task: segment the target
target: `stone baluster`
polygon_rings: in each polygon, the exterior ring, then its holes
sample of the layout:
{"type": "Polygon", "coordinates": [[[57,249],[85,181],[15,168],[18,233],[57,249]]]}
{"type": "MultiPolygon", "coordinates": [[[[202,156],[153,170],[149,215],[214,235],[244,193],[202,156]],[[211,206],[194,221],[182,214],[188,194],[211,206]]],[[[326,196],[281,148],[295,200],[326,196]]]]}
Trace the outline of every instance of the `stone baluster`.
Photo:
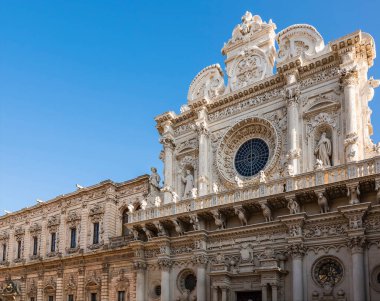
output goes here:
{"type": "Polygon", "coordinates": [[[136,261],[134,264],[134,267],[136,271],[136,301],[145,301],[145,274],[146,266],[145,262],[140,261],[136,261]]]}
{"type": "Polygon", "coordinates": [[[203,107],[198,113],[198,119],[195,123],[193,128],[198,135],[199,143],[199,175],[198,180],[199,196],[206,195],[208,193],[209,175],[209,143],[210,145],[209,137],[209,133],[207,119],[207,110],[203,107]]]}
{"type": "Polygon", "coordinates": [[[304,301],[303,290],[303,257],[305,253],[305,249],[303,245],[304,244],[294,244],[289,247],[289,252],[292,257],[292,287],[293,301],[304,301]]]}
{"type": "Polygon", "coordinates": [[[162,258],[158,259],[158,264],[160,268],[161,272],[161,301],[169,301],[171,300],[170,293],[170,285],[171,281],[170,280],[170,276],[172,265],[172,261],[168,258],[162,258]]]}
{"type": "MultiPolygon", "coordinates": [[[[173,130],[170,124],[165,125],[165,131],[161,139],[160,138],[160,143],[163,144],[164,150],[164,187],[169,187],[167,188],[173,189],[173,171],[174,173],[173,166],[173,154],[175,146],[173,134],[173,130]]],[[[164,194],[164,204],[172,202],[172,194],[167,190],[164,194]]]]}
{"type": "Polygon", "coordinates": [[[357,161],[359,159],[358,146],[358,122],[356,98],[357,89],[358,81],[358,75],[357,71],[350,70],[352,71],[343,70],[342,75],[341,81],[344,91],[344,96],[346,115],[346,138],[344,142],[346,151],[346,156],[347,162],[357,161]]]}

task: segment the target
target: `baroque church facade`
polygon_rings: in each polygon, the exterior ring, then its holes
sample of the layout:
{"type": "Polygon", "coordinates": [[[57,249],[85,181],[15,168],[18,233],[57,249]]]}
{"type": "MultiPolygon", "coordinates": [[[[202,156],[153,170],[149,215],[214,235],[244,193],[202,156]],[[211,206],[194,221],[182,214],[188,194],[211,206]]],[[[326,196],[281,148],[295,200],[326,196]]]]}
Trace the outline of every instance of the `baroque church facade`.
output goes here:
{"type": "Polygon", "coordinates": [[[208,66],[198,73],[190,85],[186,104],[181,107],[180,113],[167,112],[155,118],[163,149],[160,156],[164,164],[163,182],[154,167],[148,175],[120,183],[106,181],[0,217],[0,300],[33,301],[194,301],[328,301],[380,301],[380,145],[372,143],[371,109],[369,105],[380,82],[366,75],[376,56],[374,40],[368,33],[357,31],[326,44],[317,30],[311,25],[297,24],[276,33],[276,26],[271,20],[267,22],[247,11],[222,49],[225,60],[225,74],[219,64],[208,66]]]}

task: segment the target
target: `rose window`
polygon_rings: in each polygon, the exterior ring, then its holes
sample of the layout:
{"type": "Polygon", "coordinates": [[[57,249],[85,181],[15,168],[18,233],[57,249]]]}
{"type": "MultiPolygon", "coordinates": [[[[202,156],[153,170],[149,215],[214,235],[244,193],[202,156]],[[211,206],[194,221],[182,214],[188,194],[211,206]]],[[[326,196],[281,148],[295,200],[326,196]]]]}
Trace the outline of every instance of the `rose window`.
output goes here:
{"type": "Polygon", "coordinates": [[[337,284],[342,280],[343,276],[343,268],[340,262],[334,258],[330,257],[326,257],[319,260],[314,264],[313,273],[314,280],[320,285],[323,286],[328,283],[333,286],[337,284]]]}
{"type": "Polygon", "coordinates": [[[267,163],[269,158],[269,148],[266,142],[261,139],[255,138],[247,141],[241,145],[236,154],[234,162],[236,170],[240,175],[245,177],[249,177],[253,176],[257,174],[262,170],[263,170],[267,163]]]}

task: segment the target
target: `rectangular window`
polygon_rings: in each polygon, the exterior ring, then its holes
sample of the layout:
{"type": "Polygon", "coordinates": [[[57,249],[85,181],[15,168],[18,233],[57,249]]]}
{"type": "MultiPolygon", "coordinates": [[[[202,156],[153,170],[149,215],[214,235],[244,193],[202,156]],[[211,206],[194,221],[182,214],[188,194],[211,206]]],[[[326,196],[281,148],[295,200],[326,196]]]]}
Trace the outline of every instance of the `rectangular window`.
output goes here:
{"type": "Polygon", "coordinates": [[[30,297],[30,301],[35,301],[35,297],[30,297]]]}
{"type": "Polygon", "coordinates": [[[48,301],[54,301],[54,296],[48,296],[48,301]]]}
{"type": "Polygon", "coordinates": [[[97,222],[93,224],[93,244],[98,244],[99,242],[99,223],[97,222]]]}
{"type": "Polygon", "coordinates": [[[6,259],[6,250],[7,252],[6,247],[7,247],[5,243],[3,244],[2,253],[2,261],[5,261],[6,259]]]}
{"type": "Polygon", "coordinates": [[[76,228],[72,228],[71,231],[71,237],[70,244],[70,248],[76,248],[76,228]]]}
{"type": "Polygon", "coordinates": [[[118,301],[125,301],[125,291],[118,291],[118,301]]]}
{"type": "Polygon", "coordinates": [[[89,301],[97,301],[97,293],[91,293],[91,300],[89,301]]]}
{"type": "Polygon", "coordinates": [[[33,237],[33,255],[35,256],[37,255],[38,247],[38,239],[37,237],[33,237]]]}
{"type": "Polygon", "coordinates": [[[51,234],[51,250],[49,251],[54,252],[55,252],[56,248],[56,233],[54,232],[52,233],[51,234]]]}
{"type": "Polygon", "coordinates": [[[23,242],[19,241],[17,243],[17,259],[20,259],[21,257],[21,243],[23,242]]]}
{"type": "Polygon", "coordinates": [[[74,301],[74,295],[70,294],[69,293],[67,301],[74,301]]]}

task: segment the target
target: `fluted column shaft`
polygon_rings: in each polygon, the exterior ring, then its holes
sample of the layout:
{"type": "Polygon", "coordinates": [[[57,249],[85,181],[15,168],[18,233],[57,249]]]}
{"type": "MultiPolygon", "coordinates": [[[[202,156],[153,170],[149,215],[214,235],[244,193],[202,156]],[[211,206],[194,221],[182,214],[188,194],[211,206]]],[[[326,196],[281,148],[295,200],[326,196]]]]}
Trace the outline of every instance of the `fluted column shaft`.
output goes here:
{"type": "Polygon", "coordinates": [[[298,136],[298,98],[292,98],[288,100],[287,106],[288,126],[288,144],[289,142],[288,150],[289,162],[292,166],[295,174],[299,172],[298,159],[298,153],[299,151],[297,135],[298,136]]]}
{"type": "Polygon", "coordinates": [[[145,269],[139,268],[141,269],[137,269],[136,274],[136,301],[145,301],[145,269]]]}
{"type": "MultiPolygon", "coordinates": [[[[164,186],[167,187],[173,188],[173,155],[174,147],[175,147],[173,139],[169,136],[161,138],[160,142],[163,144],[164,148],[164,186]]],[[[164,195],[164,204],[169,203],[172,201],[172,197],[170,192],[165,192],[164,195]]]]}
{"type": "Polygon", "coordinates": [[[222,301],[227,301],[227,288],[222,288],[222,301]]]}
{"type": "Polygon", "coordinates": [[[197,270],[197,287],[196,285],[197,291],[197,296],[198,300],[206,300],[206,266],[204,265],[198,265],[197,270]]]}
{"type": "Polygon", "coordinates": [[[263,285],[262,288],[262,301],[268,301],[267,285],[263,285]]]}
{"type": "Polygon", "coordinates": [[[214,286],[212,289],[212,301],[218,301],[218,287],[214,286]]]}

